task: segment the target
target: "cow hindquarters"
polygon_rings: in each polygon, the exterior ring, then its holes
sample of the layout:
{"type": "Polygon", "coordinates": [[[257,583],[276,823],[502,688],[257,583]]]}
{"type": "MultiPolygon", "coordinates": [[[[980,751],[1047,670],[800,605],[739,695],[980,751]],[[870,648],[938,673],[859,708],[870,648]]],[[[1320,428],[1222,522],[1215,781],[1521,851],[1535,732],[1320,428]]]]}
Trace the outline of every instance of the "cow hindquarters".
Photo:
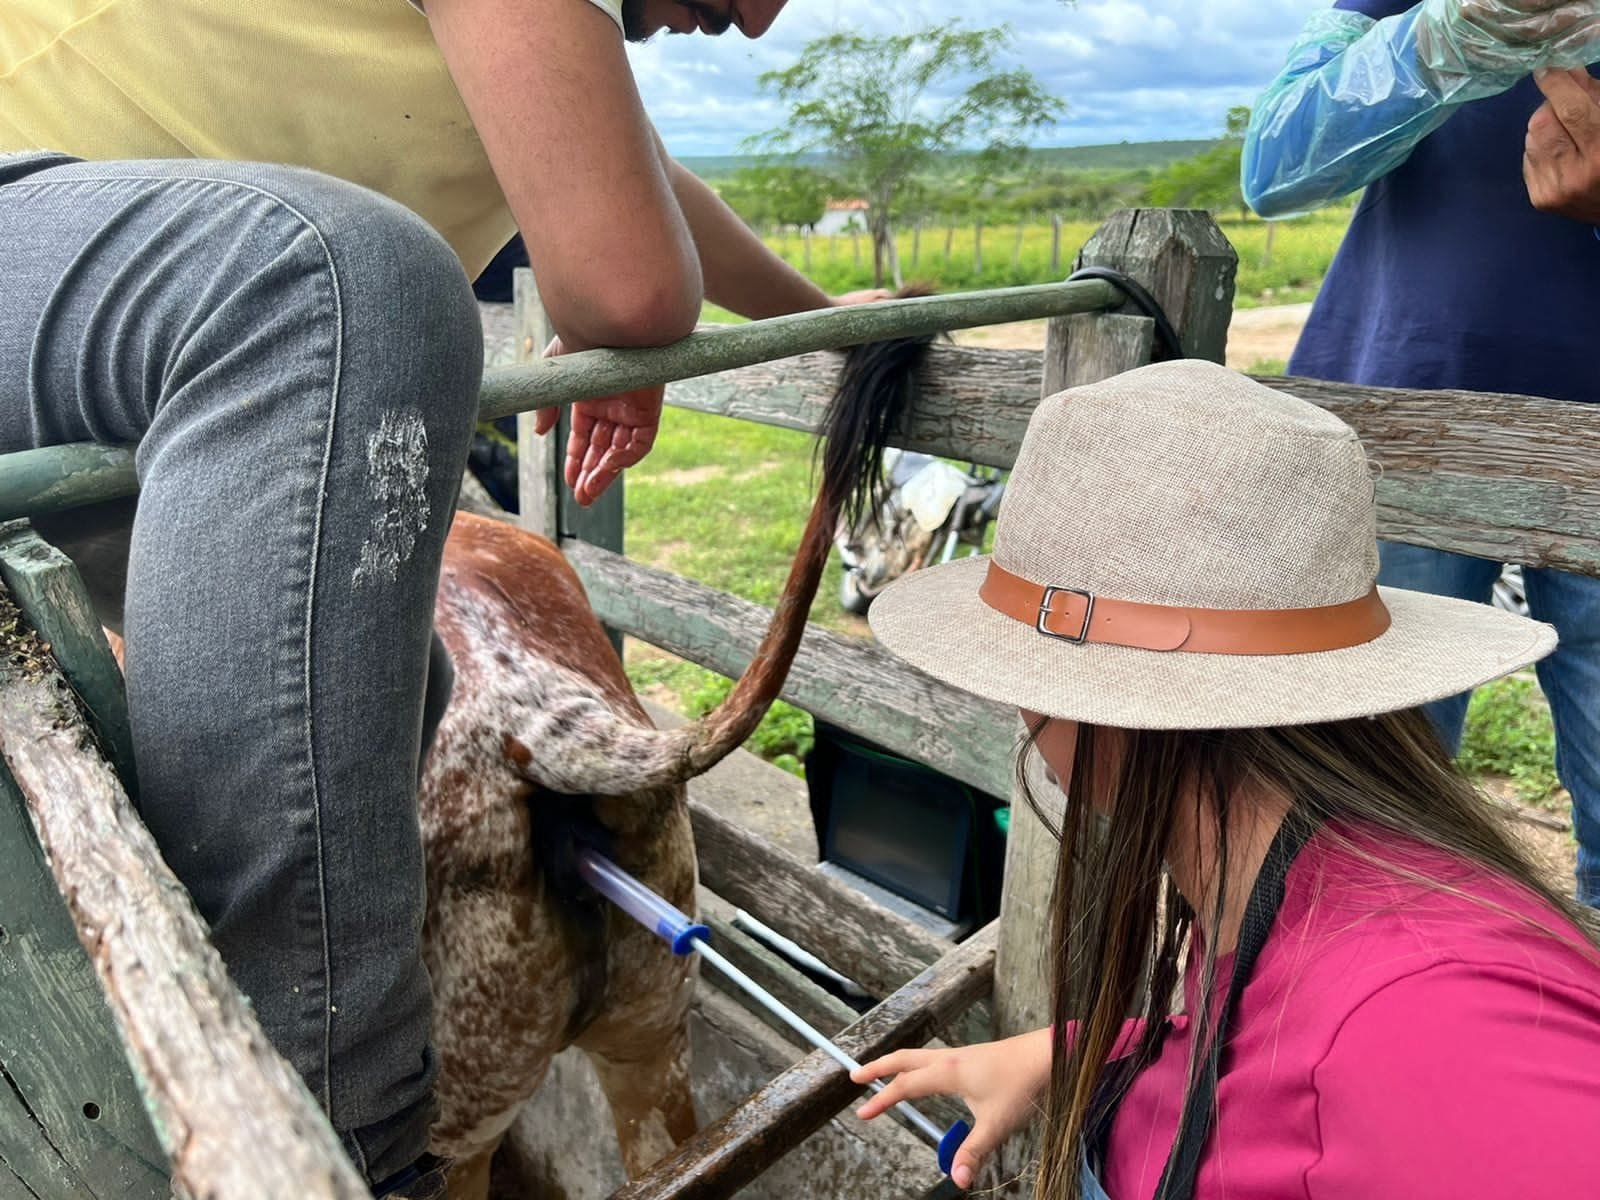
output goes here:
{"type": "Polygon", "coordinates": [[[697,1130],[691,1091],[687,1020],[681,1021],[665,1038],[639,1041],[603,1049],[580,1042],[593,1064],[613,1115],[624,1169],[631,1180],[639,1177],[654,1163],[697,1130]]]}

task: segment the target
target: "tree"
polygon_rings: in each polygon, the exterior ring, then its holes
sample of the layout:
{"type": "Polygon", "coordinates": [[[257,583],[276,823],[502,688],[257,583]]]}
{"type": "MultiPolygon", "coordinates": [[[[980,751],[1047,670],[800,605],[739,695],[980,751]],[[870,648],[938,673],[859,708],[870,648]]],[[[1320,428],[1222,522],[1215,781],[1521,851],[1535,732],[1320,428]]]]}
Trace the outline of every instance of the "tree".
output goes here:
{"type": "Polygon", "coordinates": [[[1240,168],[1243,142],[1250,118],[1250,108],[1243,106],[1230,108],[1226,116],[1224,138],[1214,146],[1198,155],[1172,164],[1152,180],[1147,190],[1147,203],[1163,207],[1194,207],[1215,210],[1238,207],[1242,218],[1246,210],[1240,184],[1240,168]]]}
{"type": "Polygon", "coordinates": [[[833,185],[829,179],[817,171],[804,166],[771,164],[741,170],[737,175],[749,179],[753,187],[763,190],[769,200],[771,215],[780,225],[815,226],[824,213],[829,192],[833,185]]]}
{"type": "Polygon", "coordinates": [[[868,200],[876,285],[882,286],[886,264],[894,271],[891,225],[912,176],[940,155],[979,146],[974,167],[985,176],[1024,157],[1028,133],[1053,123],[1066,109],[1024,68],[999,69],[995,62],[1011,42],[1007,27],[972,29],[953,21],[916,33],[875,37],[839,32],[808,43],[793,66],[761,75],[760,87],[791,106],[787,124],[753,141],[787,152],[822,151],[842,185],[868,200]]]}

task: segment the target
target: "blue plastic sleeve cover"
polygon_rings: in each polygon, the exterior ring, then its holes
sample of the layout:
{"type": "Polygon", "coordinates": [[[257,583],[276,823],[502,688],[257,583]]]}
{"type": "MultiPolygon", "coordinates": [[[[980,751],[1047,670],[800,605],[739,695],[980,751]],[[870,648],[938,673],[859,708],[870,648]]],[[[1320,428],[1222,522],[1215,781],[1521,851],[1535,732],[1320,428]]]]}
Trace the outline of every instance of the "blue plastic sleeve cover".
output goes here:
{"type": "Polygon", "coordinates": [[[1241,162],[1241,187],[1247,203],[1262,216],[1275,217],[1312,209],[1360,188],[1394,169],[1461,104],[1503,92],[1539,66],[1581,66],[1600,57],[1600,15],[1592,4],[1562,4],[1532,17],[1503,0],[1425,0],[1408,11],[1378,20],[1359,13],[1329,8],[1313,14],[1291,49],[1286,66],[1254,105],[1241,162]]]}

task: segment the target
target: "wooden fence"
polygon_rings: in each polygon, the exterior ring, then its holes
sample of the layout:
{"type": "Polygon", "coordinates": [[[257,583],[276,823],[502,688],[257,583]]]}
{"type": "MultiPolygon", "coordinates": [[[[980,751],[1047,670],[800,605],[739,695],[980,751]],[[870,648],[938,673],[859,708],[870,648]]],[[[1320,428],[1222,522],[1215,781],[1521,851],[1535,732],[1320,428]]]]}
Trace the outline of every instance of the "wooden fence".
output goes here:
{"type": "MultiPolygon", "coordinates": [[[[48,654],[13,617],[0,610],[0,823],[0,979],[0,1064],[0,1194],[12,1177],[42,1196],[158,1196],[168,1173],[190,1194],[223,1197],[324,1197],[362,1194],[312,1099],[270,1051],[218,964],[181,889],[166,871],[85,729],[48,654]],[[112,1070],[106,1055],[120,1045],[131,1072],[112,1070]]],[[[926,401],[896,440],[905,447],[1008,467],[1038,397],[1147,362],[1152,322],[1117,310],[1121,298],[1103,282],[1088,282],[819,312],[699,335],[660,351],[596,351],[536,362],[546,336],[526,282],[521,287],[518,349],[526,364],[486,375],[482,412],[492,417],[651,382],[669,382],[669,404],[793,428],[816,429],[836,371],[832,348],[875,338],[1040,316],[1053,318],[1043,353],[934,347],[926,368],[926,401]]],[[[705,811],[693,813],[705,884],[782,932],[818,947],[883,1001],[838,1037],[862,1055],[936,1034],[962,1039],[1035,1028],[1048,1018],[1044,949],[1054,845],[1027,805],[1014,806],[1001,920],[957,948],[934,937],[705,811]]],[[[1399,540],[1600,574],[1600,408],[1521,398],[1357,388],[1278,379],[1266,381],[1331,408],[1359,429],[1379,469],[1380,532],[1399,540]]],[[[624,558],[622,486],[586,511],[557,482],[556,439],[523,439],[523,519],[562,543],[608,625],[729,675],[743,669],[767,611],[624,558]]],[[[946,689],[867,644],[811,628],[783,694],[821,717],[990,792],[1009,792],[1015,713],[946,689]]],[[[627,1197],[727,1196],[830,1117],[855,1091],[825,1059],[812,1054],[625,1189],[627,1197]]],[[[1221,361],[1237,263],[1207,214],[1146,210],[1116,214],[1084,245],[1078,263],[1118,267],[1145,284],[1164,305],[1190,354],[1221,361]]],[[[117,701],[73,570],[20,524],[0,547],[7,587],[31,614],[65,614],[47,639],[92,713],[113,719],[104,744],[115,748],[117,701]]],[[[0,521],[133,492],[128,450],[69,446],[0,459],[0,521]]],[[[1026,1142],[1008,1149],[1002,1174],[1027,1161],[1026,1142]]]]}

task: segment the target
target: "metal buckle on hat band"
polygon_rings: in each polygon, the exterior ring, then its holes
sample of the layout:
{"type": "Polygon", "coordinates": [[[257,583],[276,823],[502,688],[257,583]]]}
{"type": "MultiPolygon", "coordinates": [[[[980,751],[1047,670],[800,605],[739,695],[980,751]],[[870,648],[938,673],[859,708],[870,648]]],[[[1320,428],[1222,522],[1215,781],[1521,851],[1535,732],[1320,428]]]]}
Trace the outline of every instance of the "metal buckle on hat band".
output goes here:
{"type": "Polygon", "coordinates": [[[1043,591],[1035,627],[1037,632],[1048,637],[1080,645],[1086,642],[1094,607],[1095,597],[1087,591],[1070,587],[1047,585],[1043,591]],[[1049,630],[1045,624],[1052,611],[1051,607],[1053,599],[1057,594],[1068,594],[1080,596],[1087,602],[1080,631],[1075,635],[1059,633],[1049,630]]]}

